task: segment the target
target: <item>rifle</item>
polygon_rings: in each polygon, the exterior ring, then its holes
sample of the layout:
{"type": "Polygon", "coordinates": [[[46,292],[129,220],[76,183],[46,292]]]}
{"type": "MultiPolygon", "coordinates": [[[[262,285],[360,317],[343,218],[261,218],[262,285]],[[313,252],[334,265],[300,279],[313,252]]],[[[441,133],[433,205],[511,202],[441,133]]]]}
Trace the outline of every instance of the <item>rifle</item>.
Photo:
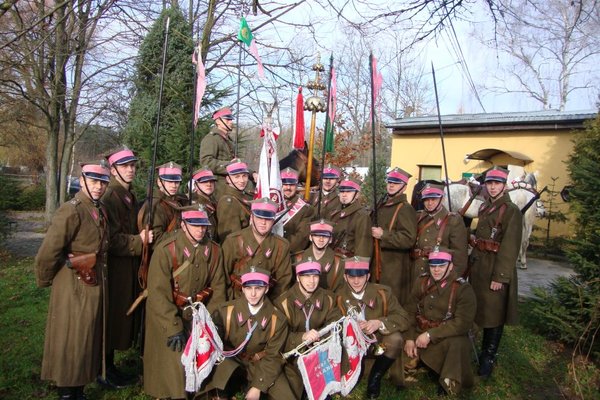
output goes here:
{"type": "MultiPolygon", "coordinates": [[[[154,132],[154,139],[152,160],[149,173],[149,179],[147,189],[147,196],[146,200],[147,204],[147,220],[144,228],[146,232],[142,249],[141,263],[138,272],[138,280],[142,291],[127,311],[126,315],[130,315],[148,296],[147,285],[147,280],[150,256],[149,232],[153,224],[153,213],[152,211],[153,203],[154,175],[157,155],[158,139],[159,130],[160,126],[162,98],[164,87],[164,77],[166,65],[170,21],[170,17],[167,17],[165,29],[165,37],[163,45],[163,54],[157,114],[157,119],[154,132]]],[[[142,339],[138,341],[143,345],[144,315],[142,310],[140,336],[142,339]]]]}
{"type": "Polygon", "coordinates": [[[164,87],[164,77],[166,65],[170,21],[170,17],[167,17],[165,32],[165,39],[163,45],[163,53],[158,104],[157,117],[154,133],[153,153],[151,167],[149,173],[149,180],[147,188],[147,219],[145,227],[146,235],[142,251],[142,260],[138,274],[138,279],[142,289],[146,289],[147,285],[147,280],[150,252],[148,240],[149,231],[152,227],[153,217],[152,207],[154,183],[154,175],[157,155],[158,139],[159,131],[160,127],[162,99],[164,87]]]}

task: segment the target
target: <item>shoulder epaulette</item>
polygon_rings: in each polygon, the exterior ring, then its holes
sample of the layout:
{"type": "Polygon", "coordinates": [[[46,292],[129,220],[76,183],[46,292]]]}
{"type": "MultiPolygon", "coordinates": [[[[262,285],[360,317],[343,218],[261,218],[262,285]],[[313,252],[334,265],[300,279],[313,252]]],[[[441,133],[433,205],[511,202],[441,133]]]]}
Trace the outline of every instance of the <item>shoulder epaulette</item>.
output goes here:
{"type": "Polygon", "coordinates": [[[81,200],[77,198],[74,198],[70,200],[69,203],[75,206],[79,205],[80,203],[81,205],[81,200]]]}
{"type": "Polygon", "coordinates": [[[463,284],[467,283],[467,280],[462,277],[460,277],[456,279],[456,283],[457,281],[458,283],[463,284]]]}
{"type": "Polygon", "coordinates": [[[428,277],[429,275],[429,273],[428,272],[424,272],[420,274],[419,277],[428,277]]]}

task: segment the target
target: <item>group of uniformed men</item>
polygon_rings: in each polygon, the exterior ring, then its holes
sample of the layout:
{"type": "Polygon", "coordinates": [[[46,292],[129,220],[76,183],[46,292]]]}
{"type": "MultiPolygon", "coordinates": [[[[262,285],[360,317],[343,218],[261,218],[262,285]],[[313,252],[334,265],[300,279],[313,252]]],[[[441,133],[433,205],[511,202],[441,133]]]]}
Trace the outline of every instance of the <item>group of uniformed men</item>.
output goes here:
{"type": "Polygon", "coordinates": [[[247,163],[233,157],[231,110],[224,108],[212,114],[216,125],[201,143],[201,168],[193,173],[193,205],[189,205],[179,193],[183,169],[173,162],[159,166],[151,210],[146,201],[139,211],[131,187],[136,171],[137,158],[131,150],[121,148],[106,155],[109,167],[96,163],[82,164],[81,191],[57,210],[36,258],[36,277],[39,286],[52,286],[41,377],[56,382],[60,399],[85,399],[84,386],[97,379],[101,384],[118,389],[138,381],[115,367],[114,350],[128,350],[144,322],[143,371],[144,391],[152,397],[178,399],[194,397],[185,391],[181,354],[191,327],[190,301],[204,301],[227,349],[236,355],[215,366],[202,391],[212,398],[227,398],[244,389],[246,399],[303,397],[303,381],[294,362],[280,356],[304,342],[319,341],[319,329],[345,315],[351,306],[358,310],[359,325],[365,335],[376,338],[381,351],[371,354],[375,358],[367,380],[367,399],[379,397],[381,380],[389,370],[394,385],[402,386],[405,366],[420,361],[439,376],[439,394],[454,394],[473,384],[469,333],[475,323],[484,330],[478,372],[483,378],[491,375],[504,324],[516,322],[516,257],[521,235],[521,214],[504,191],[508,172],[498,167],[485,172],[486,200],[480,210],[477,228],[470,236],[459,215],[442,206],[443,187],[428,185],[420,192],[425,208],[417,213],[404,195],[411,175],[397,167],[386,173],[386,194],[377,206],[377,227],[372,224],[373,213],[360,202],[361,182],[353,177],[343,178],[338,167],[326,166],[322,173],[322,194],[305,201],[298,193],[298,172],[291,169],[281,171],[286,211],[278,216],[277,204],[268,199],[252,200],[247,163]],[[140,292],[138,270],[144,245],[152,251],[147,278],[147,297],[144,320],[125,314],[140,292]],[[151,229],[143,229],[149,212],[153,216],[151,229]],[[283,237],[273,232],[275,223],[283,228],[283,237]],[[469,242],[473,249],[468,262],[469,242]]]}

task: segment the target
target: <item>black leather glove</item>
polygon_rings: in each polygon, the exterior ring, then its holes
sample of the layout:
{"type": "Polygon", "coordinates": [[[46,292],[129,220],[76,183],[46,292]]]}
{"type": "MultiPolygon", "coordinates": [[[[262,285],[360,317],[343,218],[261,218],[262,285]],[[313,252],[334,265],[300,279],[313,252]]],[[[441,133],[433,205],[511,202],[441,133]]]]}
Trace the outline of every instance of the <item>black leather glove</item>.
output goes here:
{"type": "Polygon", "coordinates": [[[183,350],[186,340],[185,333],[182,331],[170,337],[167,340],[167,347],[168,347],[173,351],[180,352],[183,350]]]}

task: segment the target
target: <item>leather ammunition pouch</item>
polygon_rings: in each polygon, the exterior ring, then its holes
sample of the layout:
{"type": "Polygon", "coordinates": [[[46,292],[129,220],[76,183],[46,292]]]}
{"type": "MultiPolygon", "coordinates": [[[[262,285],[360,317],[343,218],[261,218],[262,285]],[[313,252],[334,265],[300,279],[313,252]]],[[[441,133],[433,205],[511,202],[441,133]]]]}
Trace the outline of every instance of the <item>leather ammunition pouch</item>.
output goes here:
{"type": "Polygon", "coordinates": [[[79,279],[85,284],[89,286],[95,286],[98,284],[97,280],[97,276],[95,268],[97,257],[96,253],[86,253],[82,254],[73,254],[68,256],[67,265],[70,268],[76,271],[79,279]]]}
{"type": "Polygon", "coordinates": [[[431,248],[427,247],[422,249],[418,248],[414,248],[410,250],[410,255],[411,259],[415,260],[421,258],[428,258],[429,255],[432,250],[431,248]]]}
{"type": "Polygon", "coordinates": [[[424,332],[430,329],[435,328],[441,325],[442,321],[432,321],[428,319],[422,315],[417,313],[416,318],[417,324],[419,329],[424,332]]]}
{"type": "Polygon", "coordinates": [[[174,302],[178,308],[182,309],[189,305],[188,299],[191,297],[192,302],[201,302],[205,303],[209,299],[213,292],[212,288],[208,287],[192,296],[190,296],[180,291],[174,289],[172,293],[174,302]]]}
{"type": "Polygon", "coordinates": [[[494,253],[495,253],[499,252],[500,242],[490,239],[476,239],[470,241],[471,246],[478,249],[478,250],[483,251],[494,253]]]}
{"type": "Polygon", "coordinates": [[[344,248],[339,247],[334,249],[335,254],[338,255],[342,256],[344,258],[350,258],[354,256],[354,252],[348,250],[344,248]]]}

